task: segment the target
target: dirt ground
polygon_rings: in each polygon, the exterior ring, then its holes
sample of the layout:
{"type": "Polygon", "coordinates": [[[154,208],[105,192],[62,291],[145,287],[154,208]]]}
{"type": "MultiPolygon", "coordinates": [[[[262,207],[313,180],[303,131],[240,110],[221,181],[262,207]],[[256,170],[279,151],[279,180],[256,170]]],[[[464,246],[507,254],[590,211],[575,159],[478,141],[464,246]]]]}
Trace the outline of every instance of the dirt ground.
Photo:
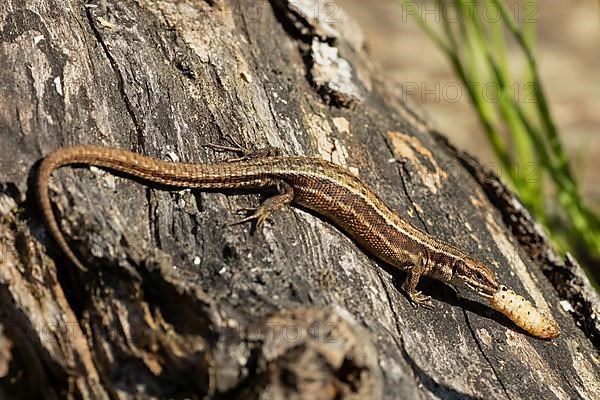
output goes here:
{"type": "MultiPolygon", "coordinates": [[[[564,145],[573,162],[573,169],[579,179],[586,199],[596,211],[600,212],[600,122],[600,12],[598,8],[600,4],[597,0],[581,0],[573,3],[555,0],[539,1],[536,10],[520,10],[520,19],[527,17],[537,20],[538,32],[536,53],[539,68],[554,117],[560,130],[564,145]]],[[[338,4],[359,22],[366,36],[368,50],[374,62],[386,76],[418,90],[411,96],[413,101],[421,104],[428,116],[438,128],[450,137],[453,143],[475,155],[484,162],[494,162],[494,157],[465,92],[461,94],[454,89],[459,85],[444,57],[419,28],[396,0],[337,0],[338,4]]],[[[519,10],[516,3],[511,8],[519,10]]]]}

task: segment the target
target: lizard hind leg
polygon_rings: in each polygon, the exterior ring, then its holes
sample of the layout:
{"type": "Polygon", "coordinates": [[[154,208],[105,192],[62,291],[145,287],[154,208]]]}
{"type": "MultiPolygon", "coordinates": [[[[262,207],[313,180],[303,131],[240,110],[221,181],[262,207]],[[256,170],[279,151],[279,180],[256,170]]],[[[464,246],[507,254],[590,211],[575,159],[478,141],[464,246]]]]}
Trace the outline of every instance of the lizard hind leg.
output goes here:
{"type": "Polygon", "coordinates": [[[254,150],[249,149],[236,144],[233,146],[220,145],[212,143],[207,143],[205,146],[215,151],[220,152],[230,151],[236,153],[241,154],[241,156],[239,157],[228,159],[227,162],[234,162],[247,160],[266,157],[274,157],[282,155],[282,151],[279,147],[268,146],[264,147],[254,150]]]}
{"type": "Polygon", "coordinates": [[[274,213],[290,205],[294,198],[294,191],[292,186],[284,181],[280,180],[273,183],[277,188],[279,193],[267,199],[257,208],[249,208],[238,210],[241,211],[255,211],[252,215],[231,223],[228,225],[235,225],[251,221],[256,220],[256,227],[260,228],[266,220],[270,218],[274,213]]]}

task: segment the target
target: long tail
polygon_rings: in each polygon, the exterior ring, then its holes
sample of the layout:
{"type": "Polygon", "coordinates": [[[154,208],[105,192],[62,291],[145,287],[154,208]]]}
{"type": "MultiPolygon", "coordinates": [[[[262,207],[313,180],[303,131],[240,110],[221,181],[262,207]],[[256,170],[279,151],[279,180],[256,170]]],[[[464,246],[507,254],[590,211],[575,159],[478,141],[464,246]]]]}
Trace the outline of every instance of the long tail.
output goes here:
{"type": "Polygon", "coordinates": [[[87,270],[70,248],[63,235],[60,229],[52,209],[49,194],[49,184],[51,176],[54,170],[64,165],[67,165],[73,161],[63,156],[64,153],[56,152],[44,159],[39,168],[37,175],[36,191],[40,208],[49,230],[54,239],[61,249],[78,268],[83,271],[87,270]]]}
{"type": "MultiPolygon", "coordinates": [[[[83,271],[87,270],[70,248],[67,243],[60,229],[53,211],[49,196],[49,184],[53,171],[65,165],[80,164],[91,165],[121,172],[154,183],[175,187],[186,187],[210,189],[225,189],[233,186],[231,181],[224,181],[223,176],[231,175],[229,171],[235,163],[201,164],[188,164],[163,161],[124,150],[91,145],[77,145],[62,148],[52,153],[43,160],[38,170],[36,187],[38,202],[51,234],[61,249],[76,266],[83,271]]],[[[256,179],[255,169],[249,168],[246,176],[238,176],[242,182],[238,182],[236,187],[260,187],[261,185],[256,179]]],[[[250,166],[252,162],[245,163],[250,166]]]]}

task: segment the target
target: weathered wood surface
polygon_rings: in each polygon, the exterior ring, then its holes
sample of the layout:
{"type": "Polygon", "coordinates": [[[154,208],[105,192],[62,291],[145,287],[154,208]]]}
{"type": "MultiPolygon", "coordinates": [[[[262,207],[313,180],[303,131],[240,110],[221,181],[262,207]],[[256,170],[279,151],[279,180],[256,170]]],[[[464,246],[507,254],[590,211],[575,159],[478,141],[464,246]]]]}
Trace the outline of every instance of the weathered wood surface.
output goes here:
{"type": "MultiPolygon", "coordinates": [[[[1,398],[262,398],[359,398],[600,398],[600,367],[594,346],[593,295],[586,294],[578,321],[586,325],[588,337],[580,330],[535,261],[511,232],[510,215],[490,202],[477,165],[445,144],[402,100],[401,92],[374,72],[365,53],[359,28],[338,8],[323,8],[319,19],[305,18],[313,2],[149,1],[99,3],[9,0],[0,3],[0,244],[1,398]],[[52,196],[65,235],[90,270],[85,274],[73,268],[48,237],[30,190],[36,161],[51,151],[65,144],[96,143],[129,149],[160,158],[196,162],[221,160],[231,155],[216,154],[202,145],[235,141],[255,149],[268,144],[283,148],[286,153],[317,156],[348,166],[374,187],[393,208],[416,225],[491,264],[503,281],[555,315],[564,334],[550,343],[529,337],[468,294],[426,279],[420,287],[435,298],[436,310],[414,310],[399,290],[403,275],[369,258],[338,230],[314,216],[295,209],[283,212],[255,233],[247,226],[226,226],[238,208],[258,205],[261,196],[159,190],[95,169],[64,169],[55,175],[52,196]]],[[[519,219],[516,223],[534,228],[531,220],[519,219]]]]}

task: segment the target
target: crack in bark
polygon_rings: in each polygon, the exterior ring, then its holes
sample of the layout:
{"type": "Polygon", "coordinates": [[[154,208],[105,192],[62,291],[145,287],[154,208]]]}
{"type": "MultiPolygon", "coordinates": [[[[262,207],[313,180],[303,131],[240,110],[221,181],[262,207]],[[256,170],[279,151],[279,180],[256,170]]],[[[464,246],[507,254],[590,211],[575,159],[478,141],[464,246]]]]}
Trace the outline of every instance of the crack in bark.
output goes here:
{"type": "MultiPolygon", "coordinates": [[[[279,119],[276,114],[273,108],[273,103],[270,98],[266,95],[266,100],[268,104],[268,108],[272,118],[274,125],[278,131],[283,131],[279,125],[279,119]]],[[[252,38],[250,35],[246,18],[246,14],[242,14],[243,29],[242,29],[245,35],[249,42],[252,42],[252,38]]],[[[250,51],[253,61],[254,65],[259,65],[256,55],[254,53],[254,47],[252,47],[250,51]]],[[[265,94],[269,93],[265,83],[269,81],[261,79],[260,84],[265,94]]],[[[252,107],[254,111],[257,111],[256,109],[253,102],[251,102],[252,107]]],[[[256,112],[256,115],[261,115],[257,112],[256,112]]]]}
{"type": "Polygon", "coordinates": [[[405,175],[409,176],[405,163],[401,161],[396,160],[394,151],[391,144],[384,136],[383,140],[391,155],[396,161],[400,165],[397,169],[401,182],[403,191],[407,199],[410,203],[414,211],[417,218],[421,223],[425,232],[429,233],[427,226],[424,219],[420,214],[416,206],[414,201],[408,192],[407,185],[405,179],[405,175]]]}
{"type": "Polygon", "coordinates": [[[418,365],[408,352],[402,340],[401,350],[404,361],[408,364],[416,379],[430,393],[434,395],[438,398],[447,399],[462,399],[469,400],[473,398],[473,397],[450,387],[447,385],[439,383],[418,365]]]}
{"type": "Polygon", "coordinates": [[[507,398],[511,399],[507,389],[491,361],[483,349],[474,329],[471,324],[470,320],[465,309],[461,308],[463,314],[465,319],[466,324],[470,332],[473,339],[476,344],[479,351],[482,355],[492,370],[494,375],[496,379],[499,383],[507,398]]]}
{"type": "MultiPolygon", "coordinates": [[[[423,228],[426,233],[430,233],[425,221],[419,212],[416,206],[414,201],[408,192],[406,182],[404,177],[405,175],[401,173],[399,168],[398,170],[402,184],[403,190],[407,198],[410,202],[412,206],[415,211],[416,216],[423,226],[423,228]]],[[[401,163],[401,168],[407,176],[410,176],[407,169],[405,163],[401,163]]]]}
{"type": "Polygon", "coordinates": [[[156,208],[152,204],[152,197],[153,189],[147,186],[145,190],[146,194],[146,199],[148,206],[147,205],[148,213],[148,220],[150,232],[151,236],[153,236],[156,243],[156,248],[161,248],[162,246],[158,224],[155,215],[156,208]]]}
{"type": "MultiPolygon", "coordinates": [[[[402,337],[399,320],[398,320],[394,305],[395,304],[392,300],[391,295],[385,282],[382,275],[384,271],[380,268],[377,268],[377,274],[382,285],[389,305],[393,313],[396,331],[400,338],[402,337]]],[[[392,337],[397,343],[397,338],[392,335],[392,337]]]]}
{"type": "Polygon", "coordinates": [[[88,8],[86,11],[86,15],[91,29],[94,36],[102,48],[104,53],[108,60],[117,80],[118,90],[125,105],[126,110],[131,119],[136,131],[137,138],[137,151],[143,152],[145,149],[144,130],[139,121],[132,104],[127,94],[125,86],[125,80],[116,60],[110,52],[108,46],[97,27],[92,13],[92,9],[88,8]]]}

